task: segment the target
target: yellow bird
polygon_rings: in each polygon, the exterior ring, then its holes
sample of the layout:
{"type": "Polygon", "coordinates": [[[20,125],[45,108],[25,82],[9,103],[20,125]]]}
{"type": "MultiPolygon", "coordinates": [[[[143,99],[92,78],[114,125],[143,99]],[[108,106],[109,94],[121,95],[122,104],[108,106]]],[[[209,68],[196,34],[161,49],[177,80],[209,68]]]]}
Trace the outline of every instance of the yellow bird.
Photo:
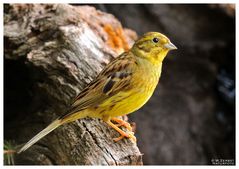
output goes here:
{"type": "Polygon", "coordinates": [[[131,113],[142,107],[149,99],[152,95],[158,83],[161,73],[162,63],[168,52],[171,50],[177,49],[164,34],[156,32],[148,32],[138,39],[130,50],[120,55],[106,66],[100,73],[73,101],[68,111],[63,115],[54,121],[47,127],[25,144],[18,152],[19,153],[23,152],[46,135],[58,127],[64,124],[75,121],[75,120],[87,117],[97,118],[101,119],[108,124],[118,132],[119,132],[121,136],[113,140],[118,141],[124,137],[133,139],[135,142],[136,139],[130,125],[126,122],[116,117],[131,113]],[[126,132],[120,129],[119,126],[124,126],[131,132],[126,132]]]}

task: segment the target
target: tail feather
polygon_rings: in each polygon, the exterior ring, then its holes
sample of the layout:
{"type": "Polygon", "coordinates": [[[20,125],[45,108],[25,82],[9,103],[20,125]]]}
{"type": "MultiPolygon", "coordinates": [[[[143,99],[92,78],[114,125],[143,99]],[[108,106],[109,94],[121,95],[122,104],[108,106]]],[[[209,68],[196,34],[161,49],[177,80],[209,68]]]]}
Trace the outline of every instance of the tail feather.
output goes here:
{"type": "Polygon", "coordinates": [[[24,145],[18,152],[19,153],[20,153],[26,150],[42,138],[58,127],[62,124],[62,120],[58,119],[54,121],[48,126],[35,136],[24,145]]]}

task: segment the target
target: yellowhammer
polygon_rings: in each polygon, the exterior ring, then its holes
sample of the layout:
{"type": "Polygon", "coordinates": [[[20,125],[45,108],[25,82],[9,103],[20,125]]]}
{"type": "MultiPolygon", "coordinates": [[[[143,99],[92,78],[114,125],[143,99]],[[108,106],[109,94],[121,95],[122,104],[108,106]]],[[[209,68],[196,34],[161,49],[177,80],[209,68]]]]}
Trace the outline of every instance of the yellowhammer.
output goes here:
{"type": "Polygon", "coordinates": [[[86,117],[98,118],[101,119],[113,128],[120,133],[121,137],[113,139],[117,141],[125,137],[130,138],[136,141],[130,125],[126,122],[115,117],[131,113],[137,110],[145,104],[153,94],[160,77],[162,65],[162,62],[169,51],[177,48],[170,41],[167,37],[160,33],[156,32],[150,32],[145,34],[135,42],[133,46],[129,51],[122,54],[107,65],[101,72],[73,101],[68,112],[54,121],[47,127],[34,137],[19,150],[19,153],[27,149],[43,137],[61,125],[67,123],[86,117]],[[119,126],[125,126],[130,132],[125,132],[120,129],[119,126]],[[113,121],[119,124],[111,123],[113,121]]]}

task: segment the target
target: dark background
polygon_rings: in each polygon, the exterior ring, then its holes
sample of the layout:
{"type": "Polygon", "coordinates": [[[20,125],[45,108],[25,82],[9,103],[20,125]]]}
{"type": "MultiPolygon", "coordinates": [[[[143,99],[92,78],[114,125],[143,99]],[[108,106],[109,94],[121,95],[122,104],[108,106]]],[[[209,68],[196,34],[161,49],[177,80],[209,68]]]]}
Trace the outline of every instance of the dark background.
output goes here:
{"type": "Polygon", "coordinates": [[[158,87],[150,101],[141,109],[137,112],[130,115],[130,121],[136,122],[137,128],[136,133],[139,148],[144,155],[143,158],[144,164],[152,165],[167,164],[211,164],[217,159],[235,159],[235,13],[233,5],[203,4],[184,5],[174,4],[170,5],[164,4],[122,5],[110,5],[112,4],[100,5],[93,5],[98,9],[112,14],[119,19],[123,26],[136,31],[139,36],[148,31],[156,31],[161,32],[168,36],[174,44],[178,47],[178,51],[172,51],[168,56],[164,62],[162,74],[158,87]]]}

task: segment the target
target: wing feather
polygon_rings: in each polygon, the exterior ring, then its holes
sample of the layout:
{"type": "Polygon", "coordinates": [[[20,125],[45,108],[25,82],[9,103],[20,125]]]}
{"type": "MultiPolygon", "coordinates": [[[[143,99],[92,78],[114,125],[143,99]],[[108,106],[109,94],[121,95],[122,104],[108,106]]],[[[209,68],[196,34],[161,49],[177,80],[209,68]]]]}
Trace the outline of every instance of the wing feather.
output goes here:
{"type": "Polygon", "coordinates": [[[94,81],[89,84],[73,101],[68,112],[61,117],[64,118],[69,115],[71,115],[92,106],[96,106],[102,103],[107,99],[115,95],[121,91],[125,91],[129,89],[131,80],[132,78],[133,72],[135,69],[136,62],[134,57],[133,57],[128,53],[124,53],[109,64],[104,68],[94,81]]]}

